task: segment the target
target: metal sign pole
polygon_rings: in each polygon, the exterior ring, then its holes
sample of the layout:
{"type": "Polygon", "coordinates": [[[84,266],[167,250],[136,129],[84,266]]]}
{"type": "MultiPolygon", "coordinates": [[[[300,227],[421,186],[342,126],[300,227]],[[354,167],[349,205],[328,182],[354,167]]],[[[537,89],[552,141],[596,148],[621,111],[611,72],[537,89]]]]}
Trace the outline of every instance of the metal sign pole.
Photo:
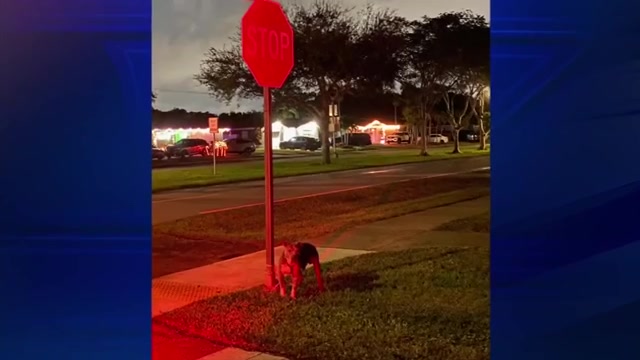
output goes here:
{"type": "Polygon", "coordinates": [[[213,158],[213,171],[214,177],[216,174],[216,151],[217,153],[216,144],[216,137],[214,132],[212,147],[213,154],[212,152],[213,158]]]}
{"type": "Polygon", "coordinates": [[[268,289],[275,289],[274,264],[274,236],[273,229],[274,225],[273,214],[273,204],[274,200],[273,191],[273,172],[272,149],[272,135],[271,112],[271,92],[269,87],[263,87],[264,99],[264,157],[265,179],[265,233],[266,259],[266,279],[265,284],[268,289]]]}
{"type": "Polygon", "coordinates": [[[209,117],[209,129],[212,136],[212,139],[210,151],[212,155],[213,167],[213,174],[215,177],[216,173],[216,135],[218,132],[218,118],[211,117],[210,119],[209,117]]]}
{"type": "Polygon", "coordinates": [[[294,63],[294,33],[289,20],[281,5],[276,1],[259,0],[261,1],[253,1],[242,19],[241,26],[242,57],[259,86],[263,87],[264,103],[264,137],[265,209],[266,287],[270,290],[275,289],[274,262],[273,179],[272,129],[271,118],[271,88],[281,88],[292,70],[294,63]],[[256,36],[256,33],[261,33],[266,36],[256,36]],[[275,38],[269,35],[276,34],[275,38]]]}

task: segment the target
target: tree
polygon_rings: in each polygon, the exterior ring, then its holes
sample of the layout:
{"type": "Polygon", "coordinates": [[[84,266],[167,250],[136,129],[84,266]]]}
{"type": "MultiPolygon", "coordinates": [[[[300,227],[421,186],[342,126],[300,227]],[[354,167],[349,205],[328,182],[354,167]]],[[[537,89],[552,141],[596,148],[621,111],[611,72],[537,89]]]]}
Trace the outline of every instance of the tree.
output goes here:
{"type": "Polygon", "coordinates": [[[479,150],[487,150],[487,141],[490,136],[491,124],[491,114],[488,110],[482,113],[482,118],[480,121],[480,143],[479,150]]]}
{"type": "Polygon", "coordinates": [[[446,119],[450,126],[454,144],[453,154],[461,154],[459,133],[463,128],[468,127],[470,123],[469,121],[472,115],[470,104],[470,100],[468,96],[462,95],[452,92],[447,92],[444,96],[444,100],[446,108],[446,119]]]}
{"type": "Polygon", "coordinates": [[[479,98],[478,104],[479,132],[479,150],[487,150],[487,141],[490,135],[491,130],[491,126],[490,101],[490,87],[488,86],[483,89],[479,98]]]}
{"type": "Polygon", "coordinates": [[[405,94],[406,98],[403,99],[402,115],[405,121],[405,125],[411,135],[411,139],[412,143],[415,143],[417,138],[419,137],[420,131],[418,131],[418,127],[422,119],[419,111],[420,105],[416,104],[414,100],[405,94]]]}
{"type": "Polygon", "coordinates": [[[405,65],[401,82],[405,99],[414,109],[414,126],[421,128],[421,148],[420,155],[428,157],[428,141],[433,121],[435,107],[442,103],[446,88],[443,83],[447,77],[447,65],[442,63],[446,60],[444,45],[449,45],[444,42],[443,38],[447,31],[447,27],[441,27],[443,14],[436,18],[424,17],[420,20],[411,23],[411,30],[408,35],[407,48],[404,54],[405,58],[405,65]]]}
{"type": "Polygon", "coordinates": [[[474,116],[479,118],[483,115],[478,115],[478,104],[483,94],[484,89],[489,85],[489,48],[490,37],[488,25],[484,17],[468,11],[445,13],[431,20],[430,26],[433,30],[436,44],[435,49],[436,62],[441,65],[444,73],[440,77],[440,83],[448,121],[451,127],[454,140],[454,148],[453,153],[461,153],[459,136],[460,130],[469,125],[470,119],[474,116]]]}
{"type": "Polygon", "coordinates": [[[408,125],[412,127],[414,136],[420,135],[420,143],[421,147],[420,156],[428,156],[428,136],[430,131],[433,107],[437,98],[434,94],[429,92],[430,88],[420,81],[418,81],[419,86],[407,83],[403,84],[403,94],[405,101],[405,110],[403,114],[408,125]]]}
{"type": "Polygon", "coordinates": [[[293,127],[297,128],[305,123],[305,114],[295,108],[284,106],[277,108],[274,114],[276,115],[277,119],[281,121],[285,126],[289,127],[293,127]]]}
{"type": "MultiPolygon", "coordinates": [[[[326,0],[317,0],[309,5],[294,4],[286,9],[294,30],[295,67],[282,89],[273,91],[274,105],[279,106],[289,106],[306,111],[316,117],[319,123],[323,150],[323,163],[330,163],[328,107],[335,98],[342,98],[345,94],[368,89],[380,89],[393,86],[402,65],[399,54],[403,50],[406,21],[388,10],[379,10],[369,6],[357,11],[336,1],[326,0]]],[[[256,84],[241,58],[240,36],[236,36],[231,39],[231,46],[221,49],[213,48],[209,50],[195,79],[207,88],[213,97],[228,102],[237,98],[253,98],[262,96],[262,91],[256,84]]]]}

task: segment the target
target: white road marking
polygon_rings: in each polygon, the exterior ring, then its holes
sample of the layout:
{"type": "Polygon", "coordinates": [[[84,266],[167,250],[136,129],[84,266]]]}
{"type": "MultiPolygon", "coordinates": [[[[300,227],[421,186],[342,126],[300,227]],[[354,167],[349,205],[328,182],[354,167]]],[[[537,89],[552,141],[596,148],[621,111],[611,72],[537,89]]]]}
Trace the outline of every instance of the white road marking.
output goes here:
{"type": "Polygon", "coordinates": [[[399,169],[389,169],[387,170],[376,170],[364,172],[361,174],[376,174],[385,173],[393,171],[397,171],[399,169]]]}

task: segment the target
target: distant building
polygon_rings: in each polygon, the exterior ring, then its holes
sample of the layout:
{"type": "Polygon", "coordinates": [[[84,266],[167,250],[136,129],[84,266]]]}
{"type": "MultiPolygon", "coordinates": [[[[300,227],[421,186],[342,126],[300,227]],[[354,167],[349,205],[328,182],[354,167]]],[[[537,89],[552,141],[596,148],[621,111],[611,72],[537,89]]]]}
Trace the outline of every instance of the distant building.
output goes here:
{"type": "Polygon", "coordinates": [[[394,124],[390,125],[383,123],[378,120],[375,120],[365,125],[356,125],[354,129],[356,133],[357,132],[364,133],[368,133],[371,137],[371,142],[374,144],[379,144],[383,143],[386,136],[391,134],[400,130],[402,126],[394,124]]]}
{"type": "MultiPolygon", "coordinates": [[[[280,142],[287,141],[294,137],[299,136],[312,137],[310,138],[320,139],[319,130],[319,126],[315,121],[311,121],[297,127],[291,127],[285,126],[281,121],[276,121],[272,123],[272,149],[279,149],[280,142]]],[[[262,128],[262,137],[264,134],[264,128],[262,128]]]]}

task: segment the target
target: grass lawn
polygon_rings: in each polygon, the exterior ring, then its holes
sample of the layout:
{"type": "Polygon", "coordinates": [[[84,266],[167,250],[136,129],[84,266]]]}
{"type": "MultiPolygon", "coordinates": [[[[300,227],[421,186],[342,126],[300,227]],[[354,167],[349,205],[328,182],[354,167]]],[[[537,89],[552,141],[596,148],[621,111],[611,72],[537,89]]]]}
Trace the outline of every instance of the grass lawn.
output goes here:
{"type": "Polygon", "coordinates": [[[474,216],[453,220],[449,222],[443,224],[439,226],[433,230],[441,231],[464,232],[490,233],[490,211],[482,214],[474,216]]]}
{"type": "MultiPolygon", "coordinates": [[[[354,151],[344,154],[338,159],[333,158],[330,165],[321,165],[318,156],[293,159],[274,162],[274,177],[282,177],[338,171],[371,167],[467,157],[480,156],[486,156],[490,152],[477,150],[475,146],[465,148],[462,154],[450,155],[450,149],[441,147],[431,149],[431,156],[425,157],[419,156],[417,149],[391,149],[371,151],[354,151]]],[[[175,189],[197,187],[216,184],[264,179],[264,168],[262,162],[221,163],[217,170],[217,175],[213,175],[211,166],[154,169],[152,175],[152,191],[155,192],[175,189]]]]}
{"type": "MultiPolygon", "coordinates": [[[[473,174],[407,181],[401,184],[387,184],[361,190],[300,199],[274,204],[276,243],[286,240],[291,241],[312,240],[358,225],[489,195],[489,174],[485,172],[480,174],[473,174]]],[[[153,227],[153,278],[261,250],[264,248],[264,206],[254,206],[248,208],[238,209],[198,216],[160,224],[153,227]]]]}
{"type": "Polygon", "coordinates": [[[152,323],[185,330],[189,335],[215,343],[277,354],[293,360],[355,360],[420,359],[489,360],[489,250],[485,248],[443,248],[439,247],[369,254],[329,263],[323,268],[329,292],[314,295],[313,271],[308,268],[301,297],[294,302],[258,288],[199,302],[154,318],[152,323]]]}

